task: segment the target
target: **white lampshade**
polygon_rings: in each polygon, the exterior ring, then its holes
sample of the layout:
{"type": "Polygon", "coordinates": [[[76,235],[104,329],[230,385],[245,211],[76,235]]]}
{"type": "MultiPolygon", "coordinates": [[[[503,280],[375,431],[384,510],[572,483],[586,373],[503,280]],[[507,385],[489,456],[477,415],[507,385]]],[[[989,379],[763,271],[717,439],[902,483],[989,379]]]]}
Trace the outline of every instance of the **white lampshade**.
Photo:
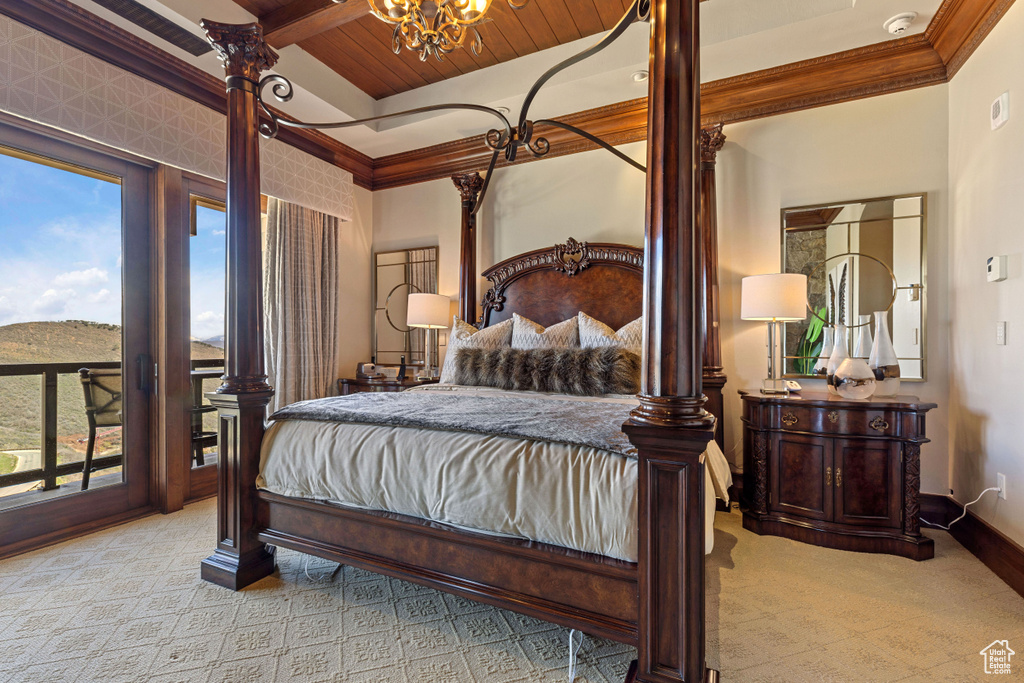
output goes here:
{"type": "Polygon", "coordinates": [[[449,325],[450,299],[446,296],[435,294],[413,293],[408,296],[407,317],[407,325],[411,327],[431,329],[447,329],[449,325]]]}
{"type": "Polygon", "coordinates": [[[770,321],[797,321],[807,319],[807,276],[802,274],[778,273],[750,276],[742,279],[741,296],[741,318],[745,320],[770,321]]]}

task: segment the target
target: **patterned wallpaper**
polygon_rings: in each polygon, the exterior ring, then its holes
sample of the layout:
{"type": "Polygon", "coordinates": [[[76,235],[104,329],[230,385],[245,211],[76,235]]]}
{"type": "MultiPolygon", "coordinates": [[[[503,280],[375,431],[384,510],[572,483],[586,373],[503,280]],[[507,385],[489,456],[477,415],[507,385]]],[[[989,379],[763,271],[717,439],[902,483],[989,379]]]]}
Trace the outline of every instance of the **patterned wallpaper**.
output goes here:
{"type": "MultiPolygon", "coordinates": [[[[226,141],[225,116],[136,75],[127,72],[0,15],[0,111],[60,129],[150,159],[221,180],[225,178],[226,141]]],[[[262,139],[261,172],[263,193],[348,220],[352,218],[352,174],[279,141],[262,139]]]]}

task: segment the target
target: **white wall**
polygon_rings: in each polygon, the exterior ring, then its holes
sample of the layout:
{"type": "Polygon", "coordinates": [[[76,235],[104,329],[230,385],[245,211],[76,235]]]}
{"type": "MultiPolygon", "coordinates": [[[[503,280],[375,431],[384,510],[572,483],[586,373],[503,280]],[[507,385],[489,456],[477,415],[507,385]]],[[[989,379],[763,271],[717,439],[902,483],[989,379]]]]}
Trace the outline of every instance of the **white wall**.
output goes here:
{"type": "MultiPolygon", "coordinates": [[[[948,315],[946,306],[947,182],[947,86],[932,87],[726,126],[727,143],[718,156],[719,242],[722,333],[724,362],[729,381],[726,387],[726,451],[740,461],[740,404],[736,389],[756,387],[766,371],[763,324],[740,321],[740,279],[747,275],[779,271],[781,263],[780,208],[921,192],[928,192],[927,335],[927,383],[904,383],[901,393],[915,394],[940,406],[928,416],[928,435],[933,441],[922,448],[922,490],[945,494],[948,489],[948,453],[946,443],[947,401],[947,342],[948,315]]],[[[801,381],[806,388],[824,390],[822,381],[801,381]]]]}
{"type": "Polygon", "coordinates": [[[340,254],[341,276],[338,317],[341,336],[338,347],[338,371],[340,377],[354,377],[356,363],[370,360],[370,345],[372,337],[371,318],[371,278],[373,223],[373,194],[368,190],[354,186],[352,220],[341,224],[340,254]]]}
{"type": "MultiPolygon", "coordinates": [[[[946,439],[946,287],[947,107],[945,85],[914,91],[727,126],[728,141],[719,156],[718,180],[723,351],[727,383],[726,449],[734,463],[741,464],[738,389],[756,387],[766,371],[763,326],[738,321],[740,280],[745,275],[779,271],[781,207],[918,192],[929,192],[928,334],[929,382],[907,385],[907,391],[941,404],[930,420],[931,443],[924,448],[923,490],[945,493],[949,484],[946,439]]],[[[498,171],[480,216],[480,269],[524,251],[550,246],[571,236],[583,240],[643,244],[644,175],[605,152],[598,151],[540,161],[498,171]]],[[[374,193],[374,250],[436,244],[440,247],[439,292],[457,297],[460,217],[460,196],[448,179],[374,193]]],[[[643,161],[645,145],[637,142],[621,149],[643,161]]]]}
{"type": "MultiPolygon", "coordinates": [[[[480,271],[501,260],[529,250],[550,246],[572,237],[582,240],[617,242],[643,246],[645,175],[603,150],[538,161],[496,171],[478,218],[478,264],[480,271]]],[[[439,292],[457,299],[461,220],[461,197],[450,179],[444,179],[373,193],[374,251],[439,245],[439,292]]],[[[633,143],[620,149],[643,162],[645,143],[633,143]]]]}
{"type": "Polygon", "coordinates": [[[1024,69],[1024,6],[1015,3],[949,85],[950,289],[950,424],[951,480],[955,498],[963,503],[974,499],[984,488],[995,486],[997,472],[1007,475],[1008,499],[999,501],[992,492],[971,509],[1015,541],[1024,544],[1024,448],[1020,430],[1024,419],[1020,388],[1024,375],[1024,284],[1021,265],[1024,248],[1024,69]],[[990,131],[989,108],[993,100],[1008,89],[1011,93],[1011,119],[998,131],[990,131]],[[1009,279],[998,283],[988,283],[984,274],[987,256],[1008,255],[1009,279]],[[1007,345],[995,345],[995,322],[1007,321],[1007,345]]]}

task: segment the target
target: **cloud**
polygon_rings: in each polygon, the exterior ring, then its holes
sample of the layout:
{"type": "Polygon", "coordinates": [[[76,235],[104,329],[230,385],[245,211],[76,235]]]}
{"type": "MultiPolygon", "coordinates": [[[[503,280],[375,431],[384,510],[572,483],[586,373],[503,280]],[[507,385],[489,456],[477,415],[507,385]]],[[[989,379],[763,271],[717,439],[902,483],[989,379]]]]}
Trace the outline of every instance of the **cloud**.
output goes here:
{"type": "Polygon", "coordinates": [[[196,320],[203,323],[210,322],[222,322],[224,319],[224,314],[211,311],[206,311],[196,316],[196,320]]]}
{"type": "Polygon", "coordinates": [[[53,284],[58,287],[90,287],[109,282],[109,277],[108,272],[99,268],[93,267],[89,269],[66,272],[54,277],[53,284]]]}
{"type": "Polygon", "coordinates": [[[87,296],[87,300],[91,303],[103,303],[109,301],[111,296],[111,291],[105,288],[87,296]]]}
{"type": "Polygon", "coordinates": [[[215,229],[212,231],[212,235],[218,236],[225,235],[227,231],[220,229],[215,229]]]}
{"type": "Polygon", "coordinates": [[[60,290],[48,289],[33,303],[33,309],[37,314],[53,316],[63,314],[69,302],[77,297],[77,293],[73,290],[69,289],[60,290]]]}

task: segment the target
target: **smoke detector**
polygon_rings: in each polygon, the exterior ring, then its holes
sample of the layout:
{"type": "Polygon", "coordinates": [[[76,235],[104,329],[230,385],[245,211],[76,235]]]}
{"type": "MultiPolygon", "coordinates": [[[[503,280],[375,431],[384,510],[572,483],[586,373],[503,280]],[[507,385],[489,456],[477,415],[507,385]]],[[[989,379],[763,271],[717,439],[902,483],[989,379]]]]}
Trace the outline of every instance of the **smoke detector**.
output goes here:
{"type": "Polygon", "coordinates": [[[883,24],[883,28],[891,34],[897,36],[905,35],[909,30],[913,22],[917,16],[917,12],[909,12],[896,15],[888,20],[883,24]]]}
{"type": "Polygon", "coordinates": [[[639,70],[631,73],[631,79],[635,82],[640,83],[648,80],[649,76],[649,72],[646,70],[639,70]]]}

